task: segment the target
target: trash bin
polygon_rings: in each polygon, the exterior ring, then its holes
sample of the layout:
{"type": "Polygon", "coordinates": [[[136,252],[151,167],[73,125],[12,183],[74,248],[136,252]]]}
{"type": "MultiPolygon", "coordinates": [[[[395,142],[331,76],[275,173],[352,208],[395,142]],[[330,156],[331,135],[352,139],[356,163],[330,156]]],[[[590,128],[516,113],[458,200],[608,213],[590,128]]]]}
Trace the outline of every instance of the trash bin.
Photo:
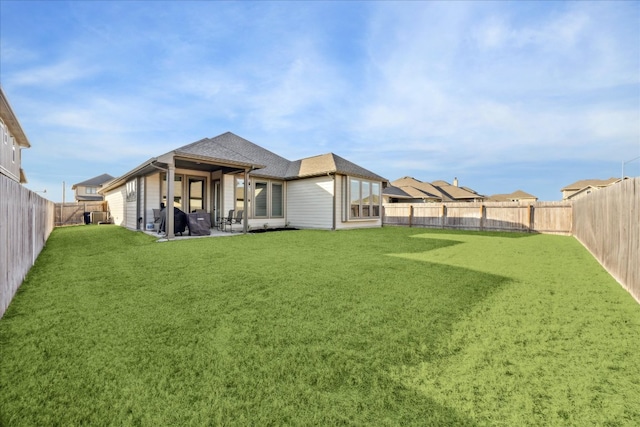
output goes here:
{"type": "Polygon", "coordinates": [[[87,225],[91,223],[90,212],[83,212],[84,222],[85,225],[87,225]]]}

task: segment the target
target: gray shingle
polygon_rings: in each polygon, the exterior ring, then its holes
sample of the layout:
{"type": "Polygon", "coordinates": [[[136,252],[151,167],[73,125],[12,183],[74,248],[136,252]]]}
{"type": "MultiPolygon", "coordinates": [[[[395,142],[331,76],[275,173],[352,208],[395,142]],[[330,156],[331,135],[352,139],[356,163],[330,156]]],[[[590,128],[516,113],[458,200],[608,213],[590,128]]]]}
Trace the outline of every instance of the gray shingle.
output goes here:
{"type": "Polygon", "coordinates": [[[108,174],[103,174],[76,184],[74,184],[72,188],[74,188],[77,186],[98,186],[103,184],[116,178],[108,174]]]}
{"type": "Polygon", "coordinates": [[[181,154],[202,156],[224,161],[229,161],[261,166],[259,170],[255,171],[254,175],[278,178],[284,178],[290,161],[245,139],[238,136],[230,132],[227,132],[218,136],[211,138],[206,138],[191,144],[186,145],[175,150],[175,154],[181,154]]]}

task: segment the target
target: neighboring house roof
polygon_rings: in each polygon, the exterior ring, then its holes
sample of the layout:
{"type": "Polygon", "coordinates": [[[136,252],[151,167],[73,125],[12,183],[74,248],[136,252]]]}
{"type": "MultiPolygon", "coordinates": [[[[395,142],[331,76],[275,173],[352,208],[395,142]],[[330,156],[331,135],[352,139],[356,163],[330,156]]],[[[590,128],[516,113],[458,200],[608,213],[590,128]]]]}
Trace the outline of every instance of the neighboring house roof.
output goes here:
{"type": "Polygon", "coordinates": [[[460,200],[473,200],[484,197],[472,190],[450,184],[445,181],[439,181],[432,183],[435,186],[443,193],[447,195],[450,199],[455,201],[460,200]]]}
{"type": "Polygon", "coordinates": [[[232,170],[250,169],[251,176],[290,180],[323,175],[330,173],[338,173],[387,182],[386,179],[341,157],[331,153],[307,158],[295,161],[291,161],[230,132],[211,138],[205,138],[151,159],[124,175],[112,181],[103,187],[103,191],[115,187],[131,177],[143,175],[169,162],[171,158],[175,159],[176,167],[194,168],[198,166],[201,160],[203,170],[211,170],[212,165],[217,165],[232,170]]]}
{"type": "Polygon", "coordinates": [[[561,191],[577,191],[582,189],[586,187],[600,187],[600,188],[608,186],[621,180],[618,178],[612,177],[612,178],[602,180],[600,179],[588,179],[577,181],[573,183],[562,188],[561,191]]]}
{"type": "Polygon", "coordinates": [[[412,177],[404,177],[399,179],[392,182],[391,185],[401,188],[406,192],[408,190],[405,188],[414,188],[419,190],[427,196],[427,197],[432,198],[442,199],[443,195],[441,191],[437,189],[434,185],[426,182],[422,182],[412,177]]]}
{"type": "MultiPolygon", "coordinates": [[[[87,180],[73,185],[72,190],[79,186],[92,187],[94,186],[97,187],[116,178],[108,174],[103,174],[87,180]]],[[[100,196],[97,200],[101,200],[100,196]]]]}
{"type": "Polygon", "coordinates": [[[581,189],[571,193],[569,196],[565,197],[567,199],[576,199],[585,195],[589,194],[593,191],[596,191],[603,187],[598,187],[590,185],[587,186],[582,188],[581,189]]]}
{"type": "Polygon", "coordinates": [[[562,188],[561,191],[563,194],[563,199],[572,199],[589,193],[593,190],[598,190],[621,181],[621,179],[613,177],[608,179],[603,180],[597,179],[591,179],[581,180],[569,185],[562,188]]]}
{"type": "Polygon", "coordinates": [[[508,194],[497,194],[493,195],[488,198],[489,201],[496,201],[501,202],[505,201],[522,200],[535,200],[539,199],[535,196],[525,192],[521,190],[516,190],[515,192],[508,194]]]}
{"type": "Polygon", "coordinates": [[[383,195],[386,196],[398,199],[409,199],[413,198],[411,195],[404,191],[404,188],[400,188],[392,185],[388,185],[383,191],[383,195]]]}
{"type": "Polygon", "coordinates": [[[75,197],[77,201],[102,201],[104,200],[103,196],[97,195],[99,196],[91,195],[78,195],[75,197]]]}
{"type": "MultiPolygon", "coordinates": [[[[404,177],[391,182],[391,186],[401,189],[406,194],[411,198],[429,199],[446,202],[451,201],[463,201],[481,199],[485,197],[480,195],[470,188],[464,187],[459,187],[442,180],[434,181],[430,183],[420,181],[412,177],[404,177]]],[[[391,194],[385,190],[384,194],[391,197],[400,198],[391,194]]]]}

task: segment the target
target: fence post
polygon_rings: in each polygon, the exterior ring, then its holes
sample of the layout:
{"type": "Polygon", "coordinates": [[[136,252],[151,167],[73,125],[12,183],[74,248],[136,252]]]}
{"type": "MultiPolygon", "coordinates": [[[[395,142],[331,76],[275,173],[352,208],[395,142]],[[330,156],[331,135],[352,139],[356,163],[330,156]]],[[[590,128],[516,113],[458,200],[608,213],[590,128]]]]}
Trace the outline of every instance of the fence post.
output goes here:
{"type": "Polygon", "coordinates": [[[482,203],[480,206],[480,220],[479,227],[480,231],[483,231],[484,230],[484,226],[486,211],[485,207],[482,203]]]}
{"type": "Polygon", "coordinates": [[[409,208],[409,227],[412,227],[413,218],[414,214],[414,209],[413,205],[410,205],[409,208]]]}
{"type": "Polygon", "coordinates": [[[442,228],[445,228],[446,222],[446,213],[447,215],[446,208],[446,207],[443,203],[442,206],[441,212],[442,224],[442,228]]]}
{"type": "Polygon", "coordinates": [[[528,230],[529,232],[533,232],[534,230],[534,205],[530,204],[529,206],[528,204],[528,230]]]}

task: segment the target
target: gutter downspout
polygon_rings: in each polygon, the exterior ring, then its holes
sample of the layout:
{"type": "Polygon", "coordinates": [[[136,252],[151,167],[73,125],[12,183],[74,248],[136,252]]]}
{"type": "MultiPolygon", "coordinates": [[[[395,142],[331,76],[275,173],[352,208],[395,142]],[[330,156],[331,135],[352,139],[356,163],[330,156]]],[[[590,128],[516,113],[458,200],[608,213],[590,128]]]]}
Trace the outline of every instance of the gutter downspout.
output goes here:
{"type": "Polygon", "coordinates": [[[335,231],[336,229],[336,210],[337,206],[336,199],[337,186],[336,177],[335,173],[328,173],[328,176],[331,176],[333,180],[333,185],[332,216],[332,230],[335,231]]]}

